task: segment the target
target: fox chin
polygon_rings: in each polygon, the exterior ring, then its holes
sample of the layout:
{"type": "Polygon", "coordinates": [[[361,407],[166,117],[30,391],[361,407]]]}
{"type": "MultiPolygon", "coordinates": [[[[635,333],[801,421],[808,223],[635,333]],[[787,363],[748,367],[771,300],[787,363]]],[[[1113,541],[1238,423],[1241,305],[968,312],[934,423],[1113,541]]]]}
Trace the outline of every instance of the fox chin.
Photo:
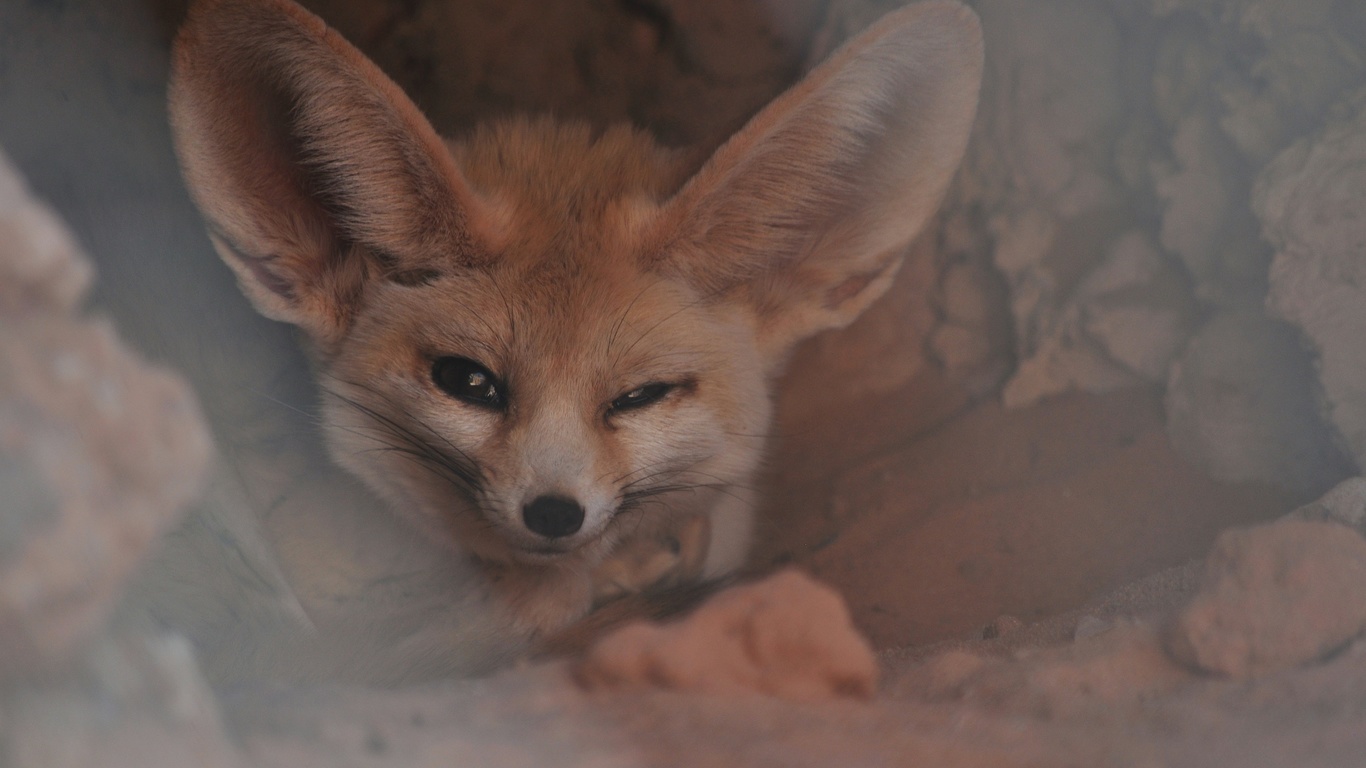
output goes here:
{"type": "Polygon", "coordinates": [[[753,535],[754,483],[771,421],[771,385],[797,341],[850,323],[888,288],[910,243],[933,216],[961,159],[973,121],[982,71],[982,38],[975,14],[955,2],[924,2],[890,13],[762,110],[700,166],[627,125],[604,129],[541,118],[491,122],[458,139],[443,140],[395,83],[322,21],[288,0],[199,0],[175,42],[169,104],[177,156],[215,248],[261,314],[300,327],[315,363],[328,451],[411,525],[482,564],[519,621],[534,631],[558,630],[614,594],[726,576],[743,566],[753,535]]]}

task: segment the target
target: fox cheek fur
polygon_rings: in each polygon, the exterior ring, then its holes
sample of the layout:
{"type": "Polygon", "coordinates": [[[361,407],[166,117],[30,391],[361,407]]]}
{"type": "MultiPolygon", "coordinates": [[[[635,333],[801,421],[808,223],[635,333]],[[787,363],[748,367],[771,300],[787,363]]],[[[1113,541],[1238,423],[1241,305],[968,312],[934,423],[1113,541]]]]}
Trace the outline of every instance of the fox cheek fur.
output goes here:
{"type": "MultiPolygon", "coordinates": [[[[741,565],[749,543],[752,482],[770,420],[770,386],[794,344],[816,332],[847,325],[888,288],[907,246],[934,213],[962,156],[974,116],[982,70],[981,33],[973,12],[954,2],[926,2],[895,11],[857,37],[763,110],[696,170],[637,131],[522,119],[483,126],[458,142],[445,143],[395,84],[323,22],[288,0],[198,0],[175,43],[169,103],[176,148],[189,189],[207,221],[212,242],[260,313],[302,328],[317,361],[330,452],[414,525],[499,567],[579,579],[633,537],[695,514],[711,520],[704,575],[717,577],[741,565]]],[[[571,619],[585,607],[577,596],[562,612],[535,608],[543,626],[571,619]]]]}

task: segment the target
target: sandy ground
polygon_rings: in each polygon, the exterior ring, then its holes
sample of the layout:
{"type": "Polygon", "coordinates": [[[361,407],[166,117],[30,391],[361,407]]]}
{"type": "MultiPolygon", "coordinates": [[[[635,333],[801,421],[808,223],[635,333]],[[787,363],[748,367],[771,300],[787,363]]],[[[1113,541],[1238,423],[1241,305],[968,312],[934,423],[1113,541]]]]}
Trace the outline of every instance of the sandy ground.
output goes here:
{"type": "Polygon", "coordinates": [[[223,700],[227,717],[253,763],[266,766],[390,766],[445,765],[724,766],[932,765],[949,766],[1356,766],[1366,743],[1366,645],[1355,642],[1323,661],[1250,680],[1221,680],[1177,666],[1162,653],[1157,627],[1198,581],[1192,566],[1141,580],[1079,612],[1018,628],[992,640],[965,641],[946,648],[884,653],[882,690],[874,700],[801,703],[759,695],[717,696],[660,691],[585,694],[570,683],[567,661],[503,673],[487,679],[393,691],[336,688],[238,691],[223,700]]]}

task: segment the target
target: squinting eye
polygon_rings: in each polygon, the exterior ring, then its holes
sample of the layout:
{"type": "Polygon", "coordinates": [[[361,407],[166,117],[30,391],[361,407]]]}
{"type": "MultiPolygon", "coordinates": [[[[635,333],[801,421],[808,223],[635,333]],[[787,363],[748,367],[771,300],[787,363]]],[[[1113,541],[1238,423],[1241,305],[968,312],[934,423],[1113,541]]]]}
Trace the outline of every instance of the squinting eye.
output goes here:
{"type": "Polygon", "coordinates": [[[502,386],[489,370],[475,361],[460,357],[440,357],[433,363],[432,378],[437,387],[449,395],[473,404],[490,408],[502,408],[505,402],[502,386]]]}
{"type": "Polygon", "coordinates": [[[659,383],[651,383],[630,391],[613,400],[610,405],[610,411],[617,412],[639,408],[656,402],[675,387],[671,384],[659,383]]]}

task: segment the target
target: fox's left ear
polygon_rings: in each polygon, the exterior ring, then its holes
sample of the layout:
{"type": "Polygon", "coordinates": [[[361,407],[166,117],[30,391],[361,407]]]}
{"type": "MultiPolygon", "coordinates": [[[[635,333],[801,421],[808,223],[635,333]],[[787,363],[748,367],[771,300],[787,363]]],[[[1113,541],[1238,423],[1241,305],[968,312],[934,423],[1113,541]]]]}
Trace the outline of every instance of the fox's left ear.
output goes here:
{"type": "Polygon", "coordinates": [[[244,291],[263,315],[302,327],[323,350],[343,339],[369,285],[383,280],[404,283],[419,282],[446,271],[477,265],[486,252],[488,209],[469,186],[447,149],[415,105],[371,62],[315,16],[290,0],[195,0],[175,43],[168,103],[175,144],[188,187],[207,220],[216,250],[235,272],[244,291]]]}
{"type": "Polygon", "coordinates": [[[976,109],[983,66],[981,30],[974,12],[954,2],[927,2],[896,11],[853,40],[761,112],[723,146],[663,209],[658,239],[647,255],[654,270],[687,280],[700,289],[747,302],[758,319],[762,350],[769,363],[778,362],[795,342],[818,331],[848,324],[887,289],[908,245],[935,212],[962,157],[976,109]]]}

